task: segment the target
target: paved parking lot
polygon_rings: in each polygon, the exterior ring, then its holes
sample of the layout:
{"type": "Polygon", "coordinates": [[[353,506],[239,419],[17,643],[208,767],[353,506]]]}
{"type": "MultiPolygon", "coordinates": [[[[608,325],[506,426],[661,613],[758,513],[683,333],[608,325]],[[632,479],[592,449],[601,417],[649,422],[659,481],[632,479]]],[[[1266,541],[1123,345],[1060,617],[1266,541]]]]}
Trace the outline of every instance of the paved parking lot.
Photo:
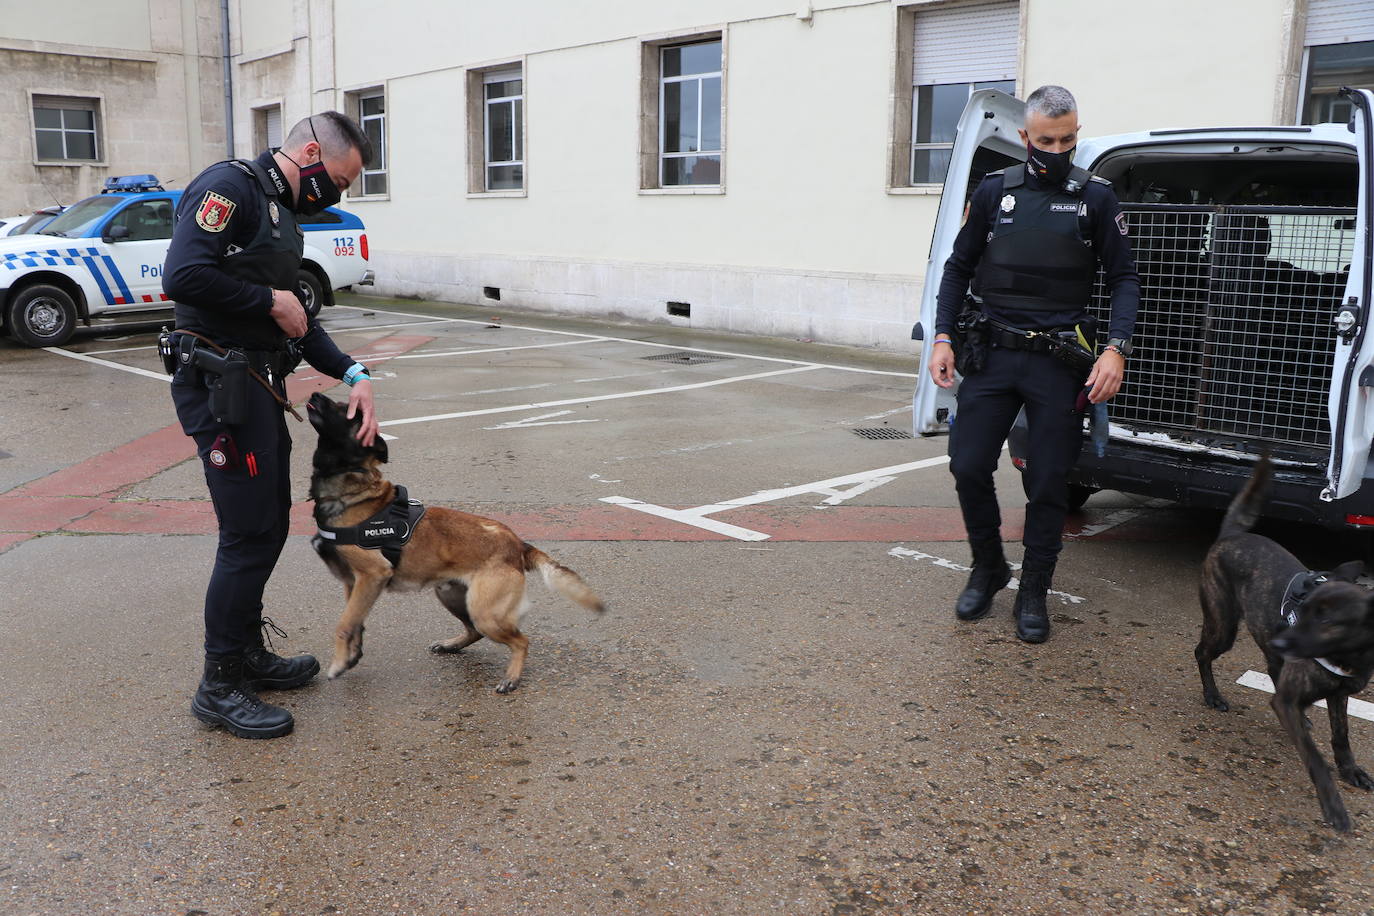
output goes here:
{"type": "MultiPolygon", "coordinates": [[[[495,695],[506,652],[485,641],[452,658],[425,651],[456,628],[432,595],[385,595],[368,621],[367,656],[341,679],[270,697],[295,712],[297,730],[285,739],[250,743],[204,728],[187,713],[198,670],[199,608],[216,539],[200,466],[176,424],[148,332],[84,335],[59,352],[0,345],[0,575],[7,601],[0,619],[0,911],[18,913],[1092,913],[1373,912],[1369,796],[1343,786],[1357,829],[1343,838],[1322,825],[1313,791],[1259,689],[1232,683],[1264,665],[1246,637],[1217,666],[1232,712],[1203,707],[1192,652],[1198,629],[1196,574],[1218,517],[1107,492],[1071,518],[1050,643],[1031,648],[1013,638],[1008,591],[987,620],[958,625],[950,611],[969,559],[946,466],[944,438],[910,438],[911,360],[841,348],[424,303],[352,298],[324,315],[339,344],[373,366],[392,479],[426,502],[492,515],[581,573],[611,607],[598,621],[534,585],[526,679],[513,695],[495,695]]],[[[308,547],[310,427],[296,424],[294,538],[268,590],[268,613],[291,633],[283,649],[326,655],[343,594],[308,547]]],[[[1303,529],[1270,531],[1315,567],[1351,558],[1351,540],[1303,529]]],[[[1019,535],[1019,480],[1006,461],[999,478],[1009,539],[1019,535]]],[[[1357,759],[1374,755],[1374,721],[1351,720],[1357,759]]],[[[302,368],[292,394],[342,389],[302,368]]]]}

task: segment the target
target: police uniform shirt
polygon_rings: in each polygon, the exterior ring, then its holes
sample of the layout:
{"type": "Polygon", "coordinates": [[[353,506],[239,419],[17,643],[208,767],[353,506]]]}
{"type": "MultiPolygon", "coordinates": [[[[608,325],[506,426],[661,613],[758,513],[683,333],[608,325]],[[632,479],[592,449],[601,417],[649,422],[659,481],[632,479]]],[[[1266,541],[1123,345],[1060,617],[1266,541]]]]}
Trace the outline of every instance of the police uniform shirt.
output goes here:
{"type": "MultiPolygon", "coordinates": [[[[226,271],[223,264],[249,246],[260,231],[265,209],[274,206],[257,178],[230,160],[209,167],[189,184],[178,204],[175,227],[164,265],[163,290],[177,305],[177,327],[206,334],[221,344],[260,349],[281,349],[286,336],[269,313],[273,304],[273,287],[241,279],[226,271]]],[[[307,331],[299,342],[304,359],[319,371],[339,379],[355,361],[341,352],[314,317],[308,317],[307,331]]],[[[294,202],[292,193],[271,152],[264,152],[255,160],[277,187],[275,222],[287,223],[291,235],[299,238],[290,211],[294,202]]],[[[303,242],[296,241],[294,267],[280,288],[296,292],[295,271],[299,266],[303,242]]]]}
{"type": "MultiPolygon", "coordinates": [[[[1101,263],[1111,299],[1111,320],[1107,334],[1098,333],[1099,340],[1114,338],[1129,339],[1133,333],[1140,295],[1139,281],[1127,233],[1127,225],[1114,192],[1106,182],[1091,179],[1081,190],[1087,214],[1079,219],[1080,230],[1101,263]]],[[[954,335],[956,317],[996,225],[1003,192],[1003,175],[999,172],[984,177],[970,200],[967,217],[955,241],[940,284],[935,333],[954,335]]],[[[1001,310],[987,302],[983,309],[994,321],[1031,331],[1070,327],[1085,317],[1082,307],[1067,304],[1063,310],[1001,310]]],[[[1040,191],[1049,187],[1027,167],[1015,166],[1026,170],[1026,187],[1040,191]]]]}

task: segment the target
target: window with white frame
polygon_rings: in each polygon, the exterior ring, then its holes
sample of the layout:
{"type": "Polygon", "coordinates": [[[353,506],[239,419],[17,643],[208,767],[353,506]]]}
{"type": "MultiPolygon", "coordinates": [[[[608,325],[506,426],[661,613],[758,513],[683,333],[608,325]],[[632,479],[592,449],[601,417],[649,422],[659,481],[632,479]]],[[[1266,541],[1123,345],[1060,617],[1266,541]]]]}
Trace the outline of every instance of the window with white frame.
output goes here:
{"type": "Polygon", "coordinates": [[[258,151],[279,149],[282,143],[282,109],[280,104],[275,104],[253,109],[254,148],[258,151]]]}
{"type": "Polygon", "coordinates": [[[388,159],[385,102],[384,92],[381,87],[357,92],[356,97],[356,118],[371,146],[371,154],[361,173],[361,195],[384,195],[388,193],[388,159]]]}
{"type": "Polygon", "coordinates": [[[973,90],[994,88],[1014,95],[1016,84],[1019,11],[1019,0],[982,0],[975,2],[946,4],[918,9],[914,15],[914,35],[912,40],[911,125],[909,176],[910,185],[942,184],[949,164],[959,118],[973,90]]]}
{"type": "Polygon", "coordinates": [[[489,191],[520,190],[524,189],[523,90],[522,69],[517,68],[488,71],[483,76],[484,190],[489,191]]]}
{"type": "Polygon", "coordinates": [[[32,99],[36,159],[40,161],[59,162],[91,162],[101,160],[99,99],[87,98],[34,95],[32,99]]]}
{"type": "Polygon", "coordinates": [[[659,186],[664,187],[691,185],[719,185],[721,181],[722,139],[722,41],[716,39],[659,48],[659,186]]]}

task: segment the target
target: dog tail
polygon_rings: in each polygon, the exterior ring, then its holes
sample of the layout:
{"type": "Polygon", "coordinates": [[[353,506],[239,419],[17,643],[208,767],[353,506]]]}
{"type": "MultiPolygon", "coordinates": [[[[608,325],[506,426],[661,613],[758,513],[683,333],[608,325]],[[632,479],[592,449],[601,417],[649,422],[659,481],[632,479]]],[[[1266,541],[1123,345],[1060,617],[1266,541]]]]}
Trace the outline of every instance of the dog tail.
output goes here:
{"type": "Polygon", "coordinates": [[[574,602],[595,613],[600,614],[606,610],[604,604],[575,571],[560,564],[544,552],[525,542],[524,547],[524,562],[526,571],[539,570],[547,587],[574,602]]]}
{"type": "Polygon", "coordinates": [[[1218,540],[1249,531],[1257,523],[1261,510],[1267,501],[1270,493],[1272,480],[1272,463],[1267,452],[1257,462],[1251,476],[1243,488],[1232,501],[1222,522],[1218,536],[1218,540]]]}

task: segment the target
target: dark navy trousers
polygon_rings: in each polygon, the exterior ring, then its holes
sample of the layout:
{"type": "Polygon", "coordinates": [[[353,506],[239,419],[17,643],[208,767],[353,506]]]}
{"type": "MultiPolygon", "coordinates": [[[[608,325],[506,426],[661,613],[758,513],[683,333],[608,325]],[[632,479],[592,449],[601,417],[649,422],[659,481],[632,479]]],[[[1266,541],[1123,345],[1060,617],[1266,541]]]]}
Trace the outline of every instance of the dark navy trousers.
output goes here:
{"type": "Polygon", "coordinates": [[[1067,509],[1067,473],[1075,463],[1082,445],[1082,420],[1075,403],[1084,381],[1076,372],[1047,353],[990,347],[984,370],[961,379],[949,444],[950,463],[969,540],[974,543],[998,540],[1001,520],[993,479],[1005,440],[1022,406],[1026,410],[1029,445],[1022,482],[1028,502],[1023,536],[1025,569],[1052,571],[1062,546],[1062,532],[1067,509]]]}
{"type": "Polygon", "coordinates": [[[206,656],[215,658],[232,655],[261,644],[262,593],[286,542],[289,530],[291,441],[282,410],[263,386],[249,379],[247,420],[239,425],[218,425],[209,410],[209,389],[184,377],[185,370],[179,369],[171,384],[172,397],[183,431],[195,440],[218,521],[219,537],[215,562],[206,593],[204,608],[206,656]]]}

